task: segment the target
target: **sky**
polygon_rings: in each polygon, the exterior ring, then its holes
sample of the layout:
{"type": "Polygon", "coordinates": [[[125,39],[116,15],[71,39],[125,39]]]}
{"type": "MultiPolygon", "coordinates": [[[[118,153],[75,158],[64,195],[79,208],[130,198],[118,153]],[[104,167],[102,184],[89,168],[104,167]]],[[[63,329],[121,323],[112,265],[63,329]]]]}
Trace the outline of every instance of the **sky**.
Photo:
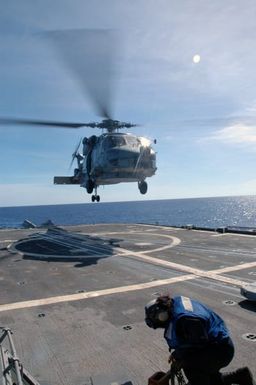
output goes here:
{"type": "MultiPolygon", "coordinates": [[[[147,179],[148,191],[146,195],[140,194],[136,183],[112,185],[98,188],[98,192],[103,202],[242,195],[254,195],[256,191],[255,165],[256,161],[256,4],[254,0],[214,0],[107,0],[47,0],[27,1],[11,0],[0,4],[0,117],[29,118],[73,122],[100,121],[94,104],[77,79],[56,53],[49,39],[41,37],[52,31],[83,29],[103,29],[116,31],[118,41],[113,57],[115,61],[115,73],[111,98],[114,118],[139,124],[132,133],[158,140],[154,147],[157,153],[157,174],[147,179]],[[201,60],[193,60],[195,55],[199,55],[201,60]]],[[[76,203],[87,203],[91,200],[85,189],[78,186],[53,185],[53,175],[71,175],[69,167],[73,151],[81,137],[96,134],[95,130],[86,128],[75,130],[35,127],[0,125],[0,206],[13,206],[76,203]]],[[[78,67],[83,68],[83,56],[78,67]]]]}

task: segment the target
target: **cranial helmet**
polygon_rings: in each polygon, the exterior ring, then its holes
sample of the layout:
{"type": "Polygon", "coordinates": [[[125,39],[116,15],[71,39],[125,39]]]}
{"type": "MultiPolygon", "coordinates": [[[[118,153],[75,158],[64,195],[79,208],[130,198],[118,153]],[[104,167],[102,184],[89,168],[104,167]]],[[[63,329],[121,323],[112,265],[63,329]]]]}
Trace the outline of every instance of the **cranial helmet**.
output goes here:
{"type": "Polygon", "coordinates": [[[145,307],[145,321],[148,327],[153,328],[153,329],[166,327],[170,318],[170,309],[171,299],[168,297],[159,297],[161,298],[154,299],[149,302],[145,307]]]}

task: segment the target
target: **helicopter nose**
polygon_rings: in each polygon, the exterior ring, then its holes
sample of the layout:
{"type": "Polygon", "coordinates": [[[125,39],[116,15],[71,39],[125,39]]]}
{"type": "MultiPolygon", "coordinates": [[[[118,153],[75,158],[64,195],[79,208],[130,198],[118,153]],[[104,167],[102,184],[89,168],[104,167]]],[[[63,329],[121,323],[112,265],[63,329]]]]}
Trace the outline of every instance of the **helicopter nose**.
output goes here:
{"type": "Polygon", "coordinates": [[[110,149],[108,153],[108,158],[111,164],[112,163],[114,165],[122,164],[125,162],[129,162],[129,165],[134,164],[136,164],[139,154],[138,152],[124,149],[110,149]]]}
{"type": "Polygon", "coordinates": [[[125,149],[119,149],[115,148],[117,149],[112,149],[108,151],[109,158],[117,158],[115,157],[122,158],[126,158],[132,156],[138,156],[138,151],[134,151],[125,149]]]}

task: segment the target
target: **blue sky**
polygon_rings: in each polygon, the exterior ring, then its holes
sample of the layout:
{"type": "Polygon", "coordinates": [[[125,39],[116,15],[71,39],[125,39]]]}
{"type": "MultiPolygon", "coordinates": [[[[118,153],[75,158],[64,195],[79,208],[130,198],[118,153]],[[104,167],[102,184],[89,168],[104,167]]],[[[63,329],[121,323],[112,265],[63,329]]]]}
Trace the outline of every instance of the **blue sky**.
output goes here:
{"type": "MultiPolygon", "coordinates": [[[[67,121],[93,121],[98,119],[96,111],[88,96],[84,94],[79,84],[61,62],[48,42],[40,37],[43,31],[89,28],[114,29],[118,31],[120,49],[117,55],[118,65],[113,98],[114,118],[142,124],[132,132],[157,139],[157,174],[147,180],[149,186],[147,195],[143,196],[139,193],[136,183],[101,187],[98,191],[103,202],[116,201],[255,194],[256,188],[255,166],[256,162],[256,26],[256,2],[248,0],[242,1],[175,0],[102,1],[96,0],[58,0],[30,1],[7,1],[0,10],[0,116],[18,117],[67,121]],[[197,64],[192,61],[195,54],[200,54],[201,60],[197,64]]],[[[92,129],[69,130],[49,128],[0,126],[0,206],[8,206],[90,202],[90,196],[80,186],[53,186],[53,175],[67,175],[72,153],[80,137],[96,134],[92,129]]]]}

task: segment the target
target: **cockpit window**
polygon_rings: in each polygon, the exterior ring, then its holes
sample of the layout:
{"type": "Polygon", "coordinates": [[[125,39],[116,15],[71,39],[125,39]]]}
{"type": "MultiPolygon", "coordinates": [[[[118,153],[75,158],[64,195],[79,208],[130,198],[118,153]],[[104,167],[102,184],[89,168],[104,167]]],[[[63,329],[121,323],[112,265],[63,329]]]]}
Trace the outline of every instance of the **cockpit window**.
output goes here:
{"type": "Polygon", "coordinates": [[[133,136],[126,136],[127,143],[130,145],[135,147],[139,145],[140,143],[139,139],[137,137],[133,136]]]}
{"type": "Polygon", "coordinates": [[[104,140],[104,146],[105,148],[120,147],[126,145],[126,141],[124,137],[122,136],[112,135],[114,136],[107,136],[104,140]]]}

